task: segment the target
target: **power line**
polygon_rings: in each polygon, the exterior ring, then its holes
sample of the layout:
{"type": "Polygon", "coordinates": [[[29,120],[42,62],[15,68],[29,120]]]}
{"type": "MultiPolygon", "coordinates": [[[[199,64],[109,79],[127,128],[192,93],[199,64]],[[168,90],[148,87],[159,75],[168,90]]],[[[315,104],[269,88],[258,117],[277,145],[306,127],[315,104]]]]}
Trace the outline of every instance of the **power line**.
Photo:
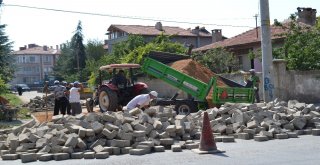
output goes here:
{"type": "Polygon", "coordinates": [[[85,12],[77,11],[65,10],[48,8],[38,7],[21,5],[11,4],[3,4],[3,6],[7,6],[18,7],[34,9],[52,11],[61,12],[77,14],[92,15],[99,16],[112,17],[117,18],[132,19],[150,21],[158,21],[174,23],[187,24],[194,24],[198,25],[215,26],[228,27],[247,28],[255,28],[250,26],[231,25],[214,24],[208,23],[194,22],[182,21],[168,20],[160,19],[148,18],[133,16],[117,15],[107,14],[97,13],[85,12]]]}

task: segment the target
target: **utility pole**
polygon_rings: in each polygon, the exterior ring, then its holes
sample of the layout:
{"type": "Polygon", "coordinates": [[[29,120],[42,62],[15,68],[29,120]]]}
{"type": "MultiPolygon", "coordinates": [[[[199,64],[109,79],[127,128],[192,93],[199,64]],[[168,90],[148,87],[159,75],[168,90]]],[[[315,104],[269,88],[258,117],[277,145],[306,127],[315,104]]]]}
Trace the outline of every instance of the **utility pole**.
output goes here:
{"type": "Polygon", "coordinates": [[[257,22],[258,14],[255,14],[254,17],[255,17],[256,27],[256,36],[258,39],[258,25],[257,23],[258,21],[257,22]]]}
{"type": "Polygon", "coordinates": [[[269,1],[267,0],[260,0],[260,4],[261,24],[261,41],[262,57],[263,85],[264,88],[263,93],[263,98],[265,102],[269,102],[273,100],[274,90],[273,72],[273,68],[272,59],[273,59],[272,54],[271,35],[270,26],[269,5],[269,1]]]}

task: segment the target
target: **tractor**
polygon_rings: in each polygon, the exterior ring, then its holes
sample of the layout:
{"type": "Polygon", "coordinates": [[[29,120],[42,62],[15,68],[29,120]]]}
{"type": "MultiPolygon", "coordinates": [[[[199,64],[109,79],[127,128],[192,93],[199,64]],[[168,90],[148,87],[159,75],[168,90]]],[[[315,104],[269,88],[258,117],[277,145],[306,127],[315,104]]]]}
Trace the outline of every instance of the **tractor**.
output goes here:
{"type": "Polygon", "coordinates": [[[114,111],[121,110],[123,106],[127,105],[127,104],[131,99],[140,94],[144,94],[149,93],[148,87],[146,83],[140,82],[136,82],[136,71],[140,68],[140,64],[109,64],[111,65],[101,66],[99,70],[99,76],[100,82],[95,95],[96,99],[95,104],[99,104],[100,109],[102,112],[109,111],[114,111]],[[128,81],[126,86],[120,86],[116,85],[112,82],[116,75],[119,70],[125,70],[129,75],[128,81]],[[107,81],[102,81],[102,71],[106,71],[111,72],[113,78],[107,81]]]}

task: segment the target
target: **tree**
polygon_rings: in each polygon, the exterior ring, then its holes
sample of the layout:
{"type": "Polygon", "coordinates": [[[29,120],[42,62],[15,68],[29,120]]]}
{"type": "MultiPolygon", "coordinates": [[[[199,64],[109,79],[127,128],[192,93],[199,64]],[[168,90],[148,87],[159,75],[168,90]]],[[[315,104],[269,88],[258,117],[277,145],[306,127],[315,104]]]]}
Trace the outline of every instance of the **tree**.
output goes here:
{"type": "MultiPolygon", "coordinates": [[[[81,73],[83,68],[85,68],[86,54],[85,50],[85,46],[83,44],[83,39],[82,28],[81,21],[79,21],[75,32],[71,40],[71,48],[73,52],[72,53],[74,57],[75,60],[74,61],[75,67],[73,68],[77,68],[77,72],[79,73],[79,72],[81,73]]],[[[81,81],[84,79],[80,74],[79,80],[81,81]]]]}
{"type": "Polygon", "coordinates": [[[75,32],[71,39],[71,42],[66,42],[61,50],[61,54],[58,59],[56,64],[53,69],[55,77],[58,79],[69,81],[69,82],[77,80],[80,81],[84,81],[88,78],[85,77],[86,74],[83,72],[86,64],[86,56],[85,47],[83,44],[83,39],[81,21],[79,21],[75,32]]]}
{"type": "Polygon", "coordinates": [[[124,56],[127,55],[133,50],[141,46],[143,46],[147,43],[145,43],[143,37],[139,35],[135,35],[129,34],[128,39],[124,41],[118,43],[114,45],[114,46],[111,53],[113,55],[120,57],[119,59],[124,56]]]}
{"type": "Polygon", "coordinates": [[[93,40],[89,40],[85,48],[86,52],[86,55],[87,59],[91,59],[98,60],[105,54],[106,54],[106,52],[103,47],[103,43],[101,41],[93,40]]]}
{"type": "Polygon", "coordinates": [[[320,70],[320,52],[319,48],[320,42],[320,30],[317,26],[313,27],[303,24],[297,23],[295,14],[290,16],[291,21],[287,24],[279,24],[277,25],[287,30],[287,32],[281,35],[285,38],[283,46],[279,48],[275,48],[273,51],[275,58],[282,58],[286,59],[288,69],[299,70],[320,70]]]}
{"type": "Polygon", "coordinates": [[[128,55],[123,58],[122,62],[127,63],[140,63],[141,65],[144,56],[148,54],[151,51],[160,51],[167,52],[171,53],[182,54],[186,52],[186,48],[181,44],[176,42],[172,42],[170,39],[170,36],[169,36],[162,34],[158,36],[152,41],[144,46],[140,46],[131,51],[128,55]]]}
{"type": "Polygon", "coordinates": [[[219,48],[212,49],[203,53],[202,52],[193,54],[193,58],[200,63],[208,68],[212,71],[216,73],[222,73],[234,71],[238,70],[240,68],[239,63],[232,53],[228,51],[221,47],[217,47],[219,48]]]}
{"type": "Polygon", "coordinates": [[[0,79],[1,79],[5,82],[3,83],[7,83],[13,78],[15,69],[14,63],[14,59],[10,53],[12,50],[12,46],[13,42],[10,42],[8,36],[6,36],[4,31],[6,26],[7,25],[0,25],[0,79]]]}

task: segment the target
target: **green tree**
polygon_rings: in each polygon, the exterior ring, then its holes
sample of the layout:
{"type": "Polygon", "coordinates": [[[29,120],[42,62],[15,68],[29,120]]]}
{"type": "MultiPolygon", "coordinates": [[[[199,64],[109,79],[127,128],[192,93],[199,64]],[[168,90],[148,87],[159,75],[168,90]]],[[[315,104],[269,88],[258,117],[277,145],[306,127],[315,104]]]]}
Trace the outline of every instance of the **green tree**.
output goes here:
{"type": "Polygon", "coordinates": [[[169,36],[162,34],[158,36],[152,41],[153,42],[148,43],[144,46],[140,46],[131,51],[128,55],[123,58],[122,62],[127,63],[140,63],[141,65],[144,56],[148,54],[151,51],[160,51],[172,53],[182,54],[186,52],[186,48],[181,44],[176,42],[172,42],[170,39],[170,36],[169,36]]]}
{"type": "Polygon", "coordinates": [[[279,24],[278,26],[283,27],[281,28],[287,29],[285,33],[281,34],[284,38],[284,45],[279,48],[275,48],[273,51],[275,58],[283,58],[287,60],[287,65],[288,69],[297,70],[316,70],[320,69],[320,52],[319,48],[320,42],[320,28],[317,28],[317,26],[312,27],[301,23],[297,23],[295,14],[290,16],[291,21],[287,24],[279,24]]]}
{"type": "Polygon", "coordinates": [[[141,46],[143,46],[147,43],[145,43],[143,37],[140,35],[135,35],[129,34],[128,39],[124,41],[117,43],[113,46],[111,54],[116,56],[120,58],[119,59],[127,55],[133,50],[141,46]]]}
{"type": "Polygon", "coordinates": [[[238,70],[240,68],[239,63],[232,53],[228,51],[221,47],[213,49],[212,49],[203,53],[197,53],[193,54],[193,58],[197,61],[203,65],[207,67],[212,71],[216,73],[224,73],[238,70]]]}
{"type": "Polygon", "coordinates": [[[0,25],[0,79],[1,79],[5,82],[3,83],[7,83],[13,78],[15,69],[14,62],[14,58],[10,54],[12,50],[12,46],[13,42],[10,42],[8,36],[6,36],[5,31],[5,29],[6,25],[0,25]]]}
{"type": "Polygon", "coordinates": [[[95,40],[89,40],[87,43],[86,47],[85,47],[87,59],[99,60],[105,53],[106,55],[106,52],[103,47],[103,43],[101,41],[95,40]]]}
{"type": "Polygon", "coordinates": [[[81,21],[79,21],[75,32],[74,33],[71,40],[71,48],[73,52],[72,53],[74,57],[74,65],[72,66],[76,66],[73,68],[77,68],[76,72],[80,74],[79,80],[82,81],[85,79],[82,74],[81,75],[83,69],[85,68],[86,60],[86,56],[85,47],[83,43],[83,38],[81,21]]]}
{"type": "Polygon", "coordinates": [[[64,43],[62,48],[61,49],[61,54],[58,59],[53,69],[54,73],[54,76],[59,80],[66,80],[73,81],[75,80],[70,80],[70,75],[72,75],[76,74],[74,62],[74,58],[72,54],[73,53],[70,42],[66,42],[68,43],[64,43]]]}

